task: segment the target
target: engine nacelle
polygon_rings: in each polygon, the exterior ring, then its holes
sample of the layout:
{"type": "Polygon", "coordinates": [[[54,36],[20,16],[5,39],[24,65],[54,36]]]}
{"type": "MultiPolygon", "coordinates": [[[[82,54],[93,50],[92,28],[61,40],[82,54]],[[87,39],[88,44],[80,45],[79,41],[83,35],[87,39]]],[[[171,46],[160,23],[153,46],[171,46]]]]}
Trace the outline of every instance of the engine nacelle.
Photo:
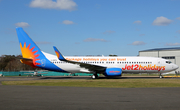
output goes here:
{"type": "Polygon", "coordinates": [[[107,68],[104,73],[105,76],[121,76],[122,70],[121,68],[107,68]]]}

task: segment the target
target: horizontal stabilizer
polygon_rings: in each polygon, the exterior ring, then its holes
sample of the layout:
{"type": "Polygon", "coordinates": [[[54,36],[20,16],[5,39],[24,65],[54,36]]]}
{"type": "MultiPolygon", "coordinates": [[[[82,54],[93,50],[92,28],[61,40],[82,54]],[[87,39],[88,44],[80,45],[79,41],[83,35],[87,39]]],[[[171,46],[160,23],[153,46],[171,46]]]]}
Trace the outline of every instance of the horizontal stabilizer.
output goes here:
{"type": "Polygon", "coordinates": [[[18,57],[16,58],[21,60],[28,61],[33,61],[33,59],[25,58],[24,58],[20,57],[22,58],[18,57]]]}

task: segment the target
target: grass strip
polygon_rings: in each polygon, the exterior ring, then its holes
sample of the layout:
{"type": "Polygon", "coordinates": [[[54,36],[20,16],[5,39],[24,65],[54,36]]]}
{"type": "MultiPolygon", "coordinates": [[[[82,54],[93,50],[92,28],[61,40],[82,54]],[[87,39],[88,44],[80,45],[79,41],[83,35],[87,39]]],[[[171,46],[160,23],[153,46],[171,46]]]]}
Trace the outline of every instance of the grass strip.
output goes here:
{"type": "Polygon", "coordinates": [[[24,85],[41,86],[61,86],[78,87],[100,87],[117,88],[138,88],[155,87],[180,87],[180,80],[178,79],[98,79],[94,80],[43,80],[19,81],[1,81],[2,85],[24,85]]]}

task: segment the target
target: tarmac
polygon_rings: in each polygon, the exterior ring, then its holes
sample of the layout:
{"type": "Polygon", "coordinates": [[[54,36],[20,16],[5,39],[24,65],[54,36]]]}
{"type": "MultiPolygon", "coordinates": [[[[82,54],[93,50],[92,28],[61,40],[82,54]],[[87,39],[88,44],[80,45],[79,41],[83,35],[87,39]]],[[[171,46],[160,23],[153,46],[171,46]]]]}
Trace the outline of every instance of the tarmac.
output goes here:
{"type": "MultiPolygon", "coordinates": [[[[106,110],[111,110],[109,109],[116,110],[123,109],[130,110],[180,110],[180,88],[105,88],[83,87],[71,87],[49,86],[10,86],[0,85],[0,110],[51,110],[49,109],[56,110],[101,110],[99,109],[106,110]]],[[[1,76],[0,81],[7,80],[45,80],[51,78],[49,77],[43,79],[38,77],[26,78],[2,78],[1,76]]],[[[68,78],[62,77],[54,77],[54,79],[74,79],[71,77],[66,77],[68,78]]],[[[88,77],[78,77],[81,78],[90,78],[88,77]]]]}

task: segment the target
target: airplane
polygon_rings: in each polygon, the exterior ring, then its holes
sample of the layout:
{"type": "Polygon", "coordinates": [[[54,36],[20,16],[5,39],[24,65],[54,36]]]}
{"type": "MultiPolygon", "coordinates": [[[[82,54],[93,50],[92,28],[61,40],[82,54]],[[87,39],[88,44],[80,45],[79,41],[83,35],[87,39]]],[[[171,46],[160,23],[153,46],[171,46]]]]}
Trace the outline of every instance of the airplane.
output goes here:
{"type": "Polygon", "coordinates": [[[168,60],[160,58],[151,57],[147,57],[133,56],[135,57],[127,56],[119,56],[115,57],[115,56],[111,57],[107,56],[100,56],[102,57],[96,56],[97,57],[91,56],[79,56],[81,57],[75,56],[63,56],[58,49],[54,46],[53,47],[56,54],[57,55],[53,55],[40,50],[33,40],[29,37],[25,31],[21,27],[17,27],[16,30],[19,41],[20,47],[23,56],[20,60],[22,64],[23,63],[31,66],[35,68],[41,68],[47,70],[59,72],[72,73],[89,73],[94,74],[90,78],[94,79],[98,78],[98,74],[102,74],[107,77],[114,77],[121,76],[123,72],[124,73],[160,73],[160,78],[162,78],[162,73],[166,73],[169,72],[174,71],[179,68],[177,65],[168,60]]]}

